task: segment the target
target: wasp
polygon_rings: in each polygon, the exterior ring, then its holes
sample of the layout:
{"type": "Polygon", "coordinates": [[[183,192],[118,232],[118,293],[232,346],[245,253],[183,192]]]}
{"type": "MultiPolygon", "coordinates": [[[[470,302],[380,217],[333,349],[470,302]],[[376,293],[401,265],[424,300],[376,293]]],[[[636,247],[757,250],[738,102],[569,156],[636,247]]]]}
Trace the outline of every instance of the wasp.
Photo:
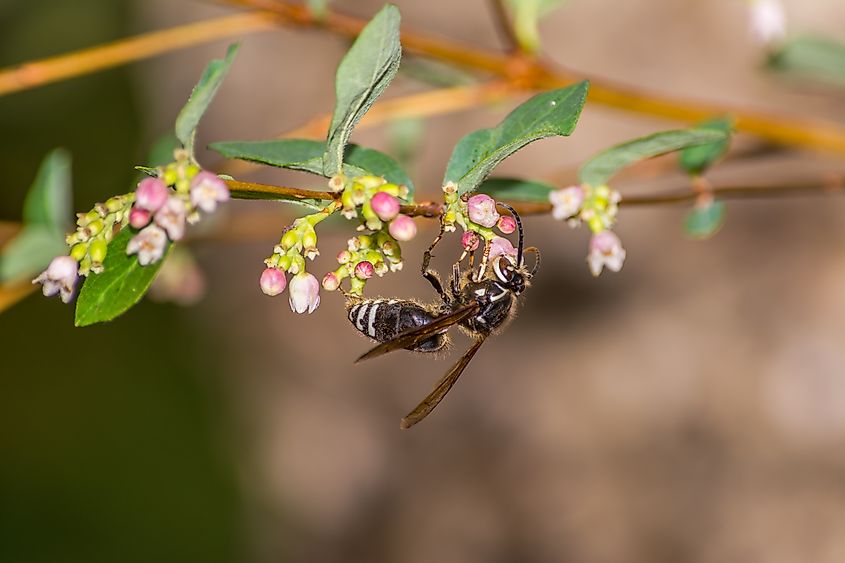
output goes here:
{"type": "Polygon", "coordinates": [[[469,258],[469,268],[462,272],[461,265],[463,257],[453,265],[447,291],[437,272],[429,268],[433,250],[444,234],[443,224],[439,234],[424,254],[421,269],[422,276],[430,283],[440,298],[440,303],[423,304],[407,299],[370,299],[352,298],[347,301],[347,316],[356,329],[379,344],[358,358],[356,362],[371,359],[395,350],[403,349],[424,353],[436,353],[449,345],[448,330],[455,324],[474,340],[473,344],[440,380],[430,394],[401,421],[401,428],[407,429],[424,419],[443,400],[488,337],[501,331],[515,315],[518,296],[523,293],[539,268],[540,254],[536,247],[524,248],[524,236],[521,218],[511,206],[499,203],[509,211],[515,220],[518,230],[518,243],[516,256],[505,254],[492,258],[492,268],[488,262],[489,245],[485,245],[482,260],[477,268],[473,267],[473,253],[469,258]],[[531,252],[535,254],[534,266],[529,272],[524,265],[524,255],[531,252]]]}

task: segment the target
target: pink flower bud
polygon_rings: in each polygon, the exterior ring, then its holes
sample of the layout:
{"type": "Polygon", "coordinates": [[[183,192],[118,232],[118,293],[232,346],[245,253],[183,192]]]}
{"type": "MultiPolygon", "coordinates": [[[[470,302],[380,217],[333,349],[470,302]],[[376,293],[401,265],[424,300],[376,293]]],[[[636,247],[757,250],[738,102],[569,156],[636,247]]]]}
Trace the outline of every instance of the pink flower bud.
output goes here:
{"type": "Polygon", "coordinates": [[[337,258],[337,262],[340,264],[346,264],[351,261],[352,256],[351,252],[347,250],[343,250],[338,253],[337,258]]]}
{"type": "Polygon", "coordinates": [[[133,206],[129,215],[129,222],[132,227],[139,230],[149,224],[151,217],[151,213],[147,209],[143,209],[137,206],[133,206]]]}
{"type": "Polygon", "coordinates": [[[354,271],[356,277],[363,280],[368,279],[372,277],[375,271],[375,269],[372,263],[368,261],[362,261],[357,264],[354,271]]]}
{"type": "Polygon", "coordinates": [[[621,243],[620,239],[613,232],[605,230],[593,235],[589,244],[589,253],[587,259],[590,270],[593,275],[597,276],[601,273],[603,268],[606,267],[610,270],[616,272],[620,271],[626,257],[626,252],[621,243]]]}
{"type": "Polygon", "coordinates": [[[297,313],[312,313],[319,306],[320,300],[319,290],[321,285],[313,275],[306,272],[300,272],[291,279],[289,286],[289,292],[290,296],[289,301],[292,310],[297,313]]]}
{"type": "Polygon", "coordinates": [[[480,242],[480,238],[476,232],[468,230],[464,232],[461,239],[461,243],[463,247],[466,251],[471,252],[477,249],[480,242]]]}
{"type": "Polygon", "coordinates": [[[262,273],[260,277],[260,285],[261,289],[266,295],[275,296],[283,292],[287,284],[286,278],[283,272],[276,268],[266,268],[262,273]]]}
{"type": "Polygon", "coordinates": [[[417,228],[413,220],[408,216],[400,214],[391,221],[389,225],[389,232],[396,240],[404,242],[412,240],[417,235],[417,228]]]}
{"type": "Polygon", "coordinates": [[[496,204],[493,198],[485,194],[478,194],[469,198],[467,205],[468,215],[472,222],[487,228],[492,228],[497,222],[500,216],[496,209],[496,204]]]}
{"type": "Polygon", "coordinates": [[[324,277],[322,281],[322,287],[328,291],[333,291],[337,290],[340,285],[340,280],[337,275],[333,272],[328,272],[324,277]]]}
{"type": "Polygon", "coordinates": [[[164,205],[168,198],[170,191],[162,180],[158,178],[149,177],[144,179],[139,183],[135,193],[136,200],[134,205],[154,213],[164,205]]]}
{"type": "Polygon", "coordinates": [[[400,209],[400,205],[397,198],[385,192],[377,192],[372,198],[370,203],[373,211],[382,221],[390,221],[398,215],[400,209]]]}
{"type": "Polygon", "coordinates": [[[516,230],[517,224],[514,218],[510,216],[500,216],[498,221],[497,226],[502,233],[507,235],[512,233],[516,230]]]}
{"type": "Polygon", "coordinates": [[[494,236],[490,243],[489,259],[492,260],[501,255],[506,255],[516,257],[517,251],[509,240],[503,237],[494,236]]]}
{"type": "Polygon", "coordinates": [[[32,283],[38,283],[42,284],[42,291],[44,295],[50,297],[58,293],[64,303],[68,303],[72,299],[78,275],[78,269],[79,265],[75,259],[70,256],[58,256],[52,260],[46,270],[39,275],[32,283]]]}

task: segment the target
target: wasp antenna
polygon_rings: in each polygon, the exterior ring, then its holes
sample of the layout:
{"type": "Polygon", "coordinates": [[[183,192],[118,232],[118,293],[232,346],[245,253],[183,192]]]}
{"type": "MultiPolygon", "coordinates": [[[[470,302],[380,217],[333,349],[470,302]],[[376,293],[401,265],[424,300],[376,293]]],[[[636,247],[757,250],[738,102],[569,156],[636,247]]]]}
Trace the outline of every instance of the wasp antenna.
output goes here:
{"type": "Polygon", "coordinates": [[[534,278],[539,268],[541,260],[540,252],[538,248],[533,246],[524,249],[524,254],[531,253],[535,254],[535,263],[529,275],[534,278]]]}
{"type": "Polygon", "coordinates": [[[524,259],[523,255],[524,245],[524,236],[522,223],[519,215],[514,208],[507,204],[502,202],[496,202],[501,206],[505,208],[510,212],[517,224],[518,234],[517,261],[517,266],[522,268],[524,259]]]}

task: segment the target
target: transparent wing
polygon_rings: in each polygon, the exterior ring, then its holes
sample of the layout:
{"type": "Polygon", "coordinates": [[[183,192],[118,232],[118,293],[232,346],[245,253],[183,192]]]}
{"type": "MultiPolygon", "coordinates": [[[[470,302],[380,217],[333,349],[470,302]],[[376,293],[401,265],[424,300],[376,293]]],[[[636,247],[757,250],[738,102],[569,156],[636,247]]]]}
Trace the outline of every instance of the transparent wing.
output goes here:
{"type": "Polygon", "coordinates": [[[408,429],[429,415],[433,410],[442,400],[454,385],[469,363],[484,342],[487,337],[482,337],[473,344],[450,370],[443,376],[434,389],[413,411],[403,418],[400,424],[402,429],[408,429]]]}
{"type": "Polygon", "coordinates": [[[471,304],[447,315],[442,316],[427,324],[404,332],[393,339],[379,344],[357,359],[356,363],[383,355],[394,350],[403,349],[415,346],[434,335],[443,331],[451,326],[460,322],[478,311],[479,307],[477,304],[471,304]]]}

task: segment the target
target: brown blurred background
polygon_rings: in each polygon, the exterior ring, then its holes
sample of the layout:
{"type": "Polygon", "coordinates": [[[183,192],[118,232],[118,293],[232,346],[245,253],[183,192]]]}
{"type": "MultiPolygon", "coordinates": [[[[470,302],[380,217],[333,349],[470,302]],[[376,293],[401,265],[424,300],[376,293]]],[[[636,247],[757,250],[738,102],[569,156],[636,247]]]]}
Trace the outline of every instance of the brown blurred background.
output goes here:
{"type": "MultiPolygon", "coordinates": [[[[254,228],[227,242],[205,242],[191,247],[206,275],[207,296],[192,309],[147,302],[109,325],[73,330],[71,308],[33,296],[0,316],[0,560],[11,562],[426,562],[841,563],[845,555],[845,200],[835,197],[729,203],[726,227],[710,242],[688,242],[680,230],[685,208],[623,209],[617,229],[629,253],[623,272],[592,279],[584,262],[588,235],[547,218],[529,219],[526,238],[544,251],[544,265],[510,330],[487,344],[433,417],[406,433],[397,421],[426,394],[467,343],[460,335],[450,358],[438,361],[402,353],[357,366],[351,361],[369,346],[346,322],[340,295],[326,293],[313,316],[294,316],[283,296],[272,300],[257,291],[257,275],[293,210],[270,203],[233,202],[221,224],[251,222],[254,228]]],[[[678,96],[844,121],[845,92],[783,81],[760,69],[765,52],[749,38],[744,0],[573,0],[542,25],[546,55],[574,69],[678,96]]],[[[26,190],[45,151],[60,145],[73,151],[76,208],[127,190],[150,141],[167,131],[206,61],[224,53],[222,42],[0,99],[1,220],[17,220],[26,190]]],[[[246,38],[235,65],[200,129],[201,141],[270,138],[332,108],[333,72],[348,43],[324,33],[282,29],[246,38]]],[[[0,7],[0,67],[230,11],[201,2],[85,0],[74,2],[5,0],[0,7]]],[[[678,125],[589,104],[573,137],[539,142],[503,164],[500,173],[567,180],[566,171],[612,143],[678,125]]],[[[463,134],[497,122],[518,100],[428,120],[412,166],[420,199],[434,198],[451,148],[463,134]]],[[[398,2],[407,25],[493,49],[501,44],[484,0],[398,2]]],[[[755,184],[845,172],[845,161],[804,152],[778,152],[755,160],[727,161],[709,174],[714,183],[755,184]]],[[[790,31],[813,30],[845,41],[845,5],[839,0],[786,1],[790,31]]],[[[421,236],[406,247],[407,268],[367,286],[374,294],[434,298],[414,266],[435,225],[420,222],[421,236]]],[[[337,222],[321,231],[316,274],[328,271],[349,227],[337,222]]],[[[650,177],[648,167],[616,185],[625,193],[683,186],[681,176],[650,177]]],[[[316,186],[312,177],[270,170],[248,176],[258,181],[316,186]]],[[[382,129],[356,134],[355,141],[390,151],[389,135],[382,129]]],[[[340,9],[369,17],[381,2],[335,0],[340,9]]],[[[414,79],[399,77],[387,96],[422,89],[414,79]]]]}

